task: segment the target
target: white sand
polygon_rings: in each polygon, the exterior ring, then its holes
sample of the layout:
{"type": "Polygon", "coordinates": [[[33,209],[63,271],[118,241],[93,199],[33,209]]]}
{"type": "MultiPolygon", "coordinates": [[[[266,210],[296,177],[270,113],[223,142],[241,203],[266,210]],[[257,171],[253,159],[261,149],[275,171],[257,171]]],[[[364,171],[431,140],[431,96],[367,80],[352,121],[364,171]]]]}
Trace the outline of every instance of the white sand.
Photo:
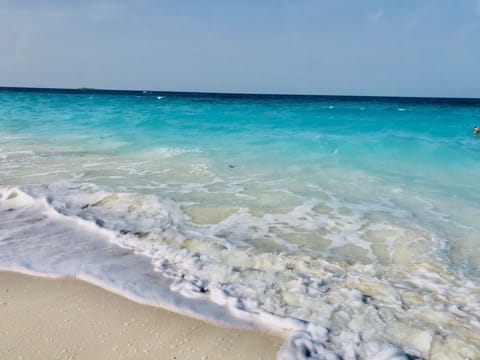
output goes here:
{"type": "Polygon", "coordinates": [[[139,304],[87,283],[72,279],[53,280],[0,271],[0,359],[186,359],[274,359],[282,343],[280,339],[256,332],[218,327],[210,324],[153,307],[139,304]]]}

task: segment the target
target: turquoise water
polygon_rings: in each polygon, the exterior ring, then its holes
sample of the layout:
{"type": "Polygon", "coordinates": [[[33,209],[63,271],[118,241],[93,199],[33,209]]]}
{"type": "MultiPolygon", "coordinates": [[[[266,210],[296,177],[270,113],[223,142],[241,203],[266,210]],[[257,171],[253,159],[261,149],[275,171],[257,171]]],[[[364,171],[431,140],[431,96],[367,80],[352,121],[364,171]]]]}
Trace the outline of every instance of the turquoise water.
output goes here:
{"type": "Polygon", "coordinates": [[[308,97],[122,92],[117,93],[24,91],[0,91],[0,217],[0,267],[53,276],[79,276],[139,300],[165,306],[203,318],[254,327],[284,335],[288,339],[278,358],[438,358],[480,358],[480,215],[478,190],[480,138],[472,135],[473,125],[480,125],[480,100],[331,97],[308,97]]]}

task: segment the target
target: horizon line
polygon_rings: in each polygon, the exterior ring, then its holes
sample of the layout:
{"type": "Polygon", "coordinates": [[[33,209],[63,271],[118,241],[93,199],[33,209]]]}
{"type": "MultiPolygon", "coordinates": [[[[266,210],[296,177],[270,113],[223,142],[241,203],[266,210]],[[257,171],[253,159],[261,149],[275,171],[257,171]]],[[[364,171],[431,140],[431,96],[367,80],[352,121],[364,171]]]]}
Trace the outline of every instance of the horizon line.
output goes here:
{"type": "Polygon", "coordinates": [[[76,93],[137,93],[144,95],[155,94],[170,94],[196,96],[199,95],[219,95],[236,97],[247,96],[274,97],[333,97],[337,98],[341,97],[350,98],[379,98],[398,99],[453,100],[465,100],[469,101],[476,100],[480,100],[480,98],[472,97],[457,97],[435,96],[413,96],[391,95],[359,95],[345,94],[341,95],[335,94],[312,94],[302,93],[296,94],[260,92],[256,93],[229,91],[224,92],[218,91],[195,91],[191,90],[187,91],[175,90],[157,90],[135,89],[102,88],[84,87],[73,88],[49,87],[20,86],[0,86],[0,90],[19,91],[47,91],[58,92],[62,91],[76,93]]]}

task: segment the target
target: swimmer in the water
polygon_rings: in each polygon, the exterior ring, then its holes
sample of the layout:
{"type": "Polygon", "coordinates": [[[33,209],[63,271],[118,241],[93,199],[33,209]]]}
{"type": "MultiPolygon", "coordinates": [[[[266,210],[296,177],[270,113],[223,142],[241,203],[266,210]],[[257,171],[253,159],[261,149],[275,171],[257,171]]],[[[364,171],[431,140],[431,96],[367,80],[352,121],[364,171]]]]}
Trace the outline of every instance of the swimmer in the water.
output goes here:
{"type": "Polygon", "coordinates": [[[480,134],[480,130],[478,126],[475,126],[473,129],[473,135],[476,135],[480,134]]]}

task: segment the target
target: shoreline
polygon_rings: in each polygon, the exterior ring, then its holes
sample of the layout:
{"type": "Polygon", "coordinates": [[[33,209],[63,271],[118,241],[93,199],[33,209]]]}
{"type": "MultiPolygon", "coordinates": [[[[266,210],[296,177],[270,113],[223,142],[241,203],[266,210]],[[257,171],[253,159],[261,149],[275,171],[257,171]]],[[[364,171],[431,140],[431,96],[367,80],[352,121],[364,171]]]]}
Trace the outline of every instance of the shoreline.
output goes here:
{"type": "Polygon", "coordinates": [[[257,331],[223,327],[175,313],[153,306],[141,304],[79,279],[68,278],[54,279],[7,271],[0,271],[0,336],[3,340],[0,344],[0,358],[75,359],[206,359],[275,359],[277,353],[285,340],[257,331]]]}

